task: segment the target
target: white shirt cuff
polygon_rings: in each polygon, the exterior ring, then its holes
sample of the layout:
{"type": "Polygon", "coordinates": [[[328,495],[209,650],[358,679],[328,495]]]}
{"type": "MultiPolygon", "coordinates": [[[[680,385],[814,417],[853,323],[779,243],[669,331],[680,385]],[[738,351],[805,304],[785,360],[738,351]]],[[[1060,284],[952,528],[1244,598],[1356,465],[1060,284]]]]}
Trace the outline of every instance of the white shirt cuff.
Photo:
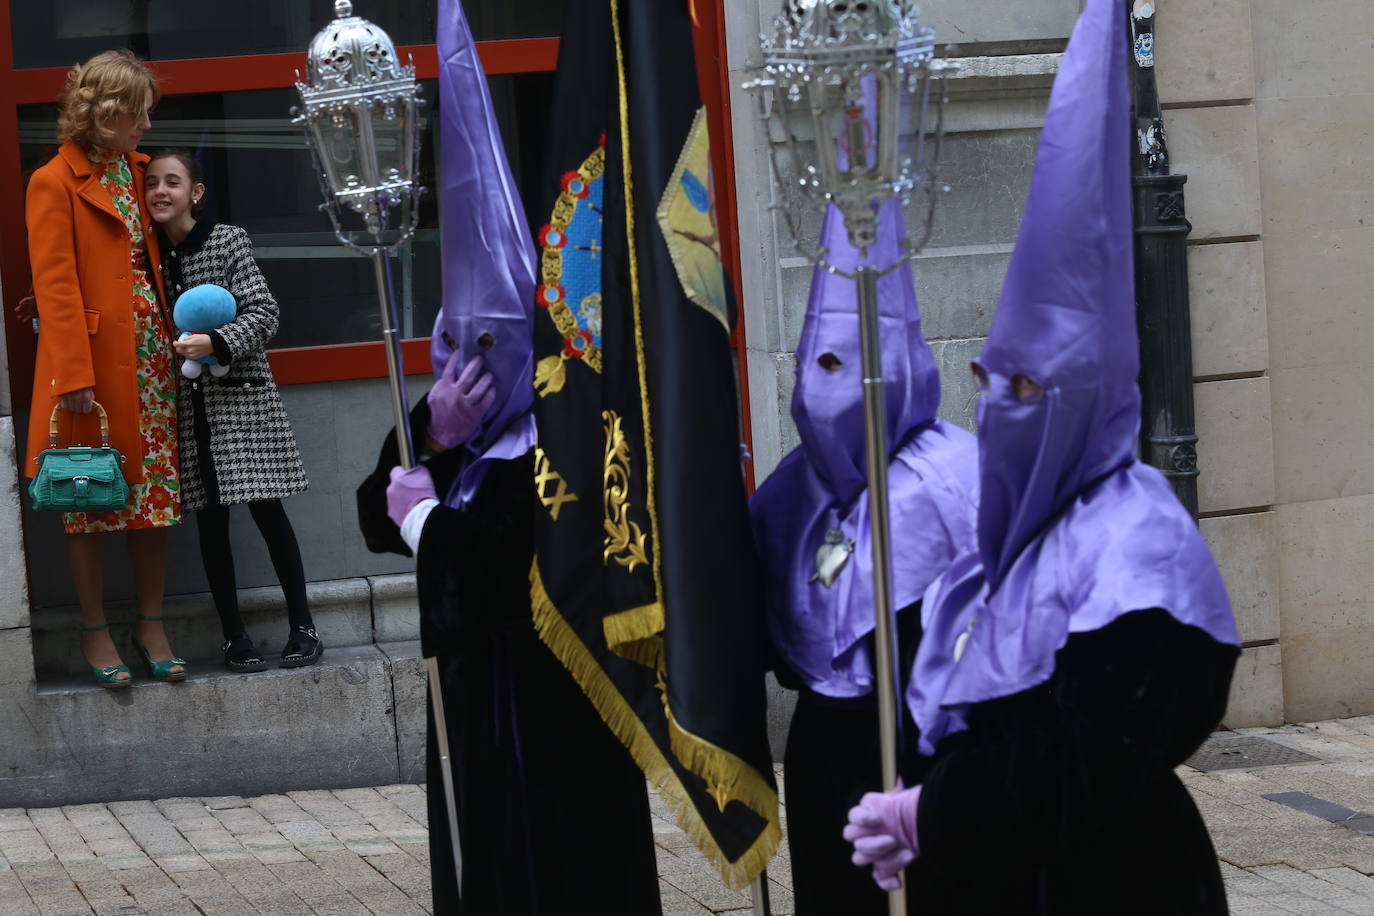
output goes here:
{"type": "Polygon", "coordinates": [[[400,531],[403,539],[412,552],[418,555],[420,538],[426,521],[430,512],[440,503],[437,499],[427,498],[422,500],[410,509],[401,526],[400,531]]]}

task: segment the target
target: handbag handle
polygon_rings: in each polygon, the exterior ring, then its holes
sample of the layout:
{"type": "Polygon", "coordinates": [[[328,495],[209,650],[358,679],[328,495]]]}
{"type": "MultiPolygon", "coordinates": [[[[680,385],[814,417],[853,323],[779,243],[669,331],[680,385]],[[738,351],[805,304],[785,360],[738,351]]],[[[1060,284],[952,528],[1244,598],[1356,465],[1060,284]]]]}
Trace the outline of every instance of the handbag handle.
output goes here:
{"type": "MultiPolygon", "coordinates": [[[[109,422],[107,412],[98,401],[92,401],[94,408],[99,412],[101,437],[102,442],[100,447],[109,449],[109,422]]],[[[58,437],[58,420],[61,409],[61,402],[54,406],[50,419],[50,448],[56,449],[58,437]]]]}

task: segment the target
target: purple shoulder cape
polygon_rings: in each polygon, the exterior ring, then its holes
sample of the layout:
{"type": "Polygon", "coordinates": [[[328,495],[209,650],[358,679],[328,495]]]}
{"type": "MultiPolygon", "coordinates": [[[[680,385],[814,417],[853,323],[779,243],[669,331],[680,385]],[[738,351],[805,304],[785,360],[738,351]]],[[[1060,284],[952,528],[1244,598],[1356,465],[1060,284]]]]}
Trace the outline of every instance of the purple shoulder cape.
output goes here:
{"type": "MultiPolygon", "coordinates": [[[[764,482],[749,503],[756,537],[766,569],[767,617],[775,650],[808,687],[826,695],[846,697],[868,694],[873,682],[872,662],[862,641],[873,629],[871,537],[868,513],[856,286],[854,281],[816,268],[798,353],[797,381],[791,410],[803,441],[764,482]],[[817,577],[819,552],[843,563],[829,583],[817,577]]],[[[935,419],[940,397],[938,368],[922,335],[910,264],[879,279],[879,293],[888,436],[893,451],[889,465],[894,608],[910,606],[974,533],[977,482],[975,441],[967,432],[935,419]]],[[[897,260],[903,232],[899,209],[893,201],[880,216],[877,241],[866,261],[881,268],[897,260]]],[[[849,271],[865,260],[848,242],[839,211],[830,207],[821,234],[832,264],[849,271]]]]}

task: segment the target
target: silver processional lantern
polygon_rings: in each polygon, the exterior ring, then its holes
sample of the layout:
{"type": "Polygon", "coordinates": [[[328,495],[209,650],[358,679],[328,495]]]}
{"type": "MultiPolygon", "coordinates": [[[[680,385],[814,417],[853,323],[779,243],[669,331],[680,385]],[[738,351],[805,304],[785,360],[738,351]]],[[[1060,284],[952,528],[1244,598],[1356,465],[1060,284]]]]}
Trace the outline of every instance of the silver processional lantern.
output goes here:
{"type": "Polygon", "coordinates": [[[783,195],[779,205],[794,240],[812,262],[825,265],[824,251],[804,249],[799,214],[834,204],[842,213],[851,244],[864,251],[876,240],[877,211],[894,196],[908,207],[917,191],[924,191],[927,206],[922,238],[906,247],[909,258],[927,242],[939,190],[934,178],[943,134],[944,80],[958,65],[935,57],[935,31],[921,26],[919,8],[906,0],[785,0],[773,34],[760,36],[763,64],[746,88],[755,91],[769,135],[774,176],[783,195]]]}
{"type": "MultiPolygon", "coordinates": [[[[374,261],[400,464],[408,469],[414,466],[414,451],[389,254],[413,236],[419,217],[419,199],[425,190],[417,184],[421,125],[416,109],[421,99],[413,64],[401,65],[389,34],[374,24],[353,14],[350,0],[334,0],[335,19],[314,37],[307,51],[306,81],[296,80],[302,106],[293,110],[294,122],[303,127],[316,164],[324,200],[320,208],[326,212],[341,243],[374,261]]],[[[462,858],[442,687],[436,657],[427,660],[431,702],[458,887],[462,886],[462,858]]]]}
{"type": "MultiPolygon", "coordinates": [[[[935,58],[935,32],[921,26],[919,9],[908,0],[785,0],[772,34],[760,36],[763,64],[745,88],[755,91],[769,136],[770,157],[781,198],[778,204],[794,243],[812,263],[857,281],[864,393],[868,492],[873,551],[876,678],[884,789],[892,789],[898,781],[898,724],[895,622],[892,605],[886,433],[877,297],[877,280],[912,258],[928,241],[940,188],[934,177],[943,133],[944,79],[958,65],[935,58]],[[919,191],[926,197],[921,238],[908,242],[894,264],[861,266],[849,274],[828,263],[826,250],[804,242],[800,221],[808,211],[818,216],[832,203],[841,212],[850,243],[865,253],[876,242],[878,215],[884,204],[896,197],[905,211],[919,191]]],[[[891,913],[907,913],[903,888],[889,895],[891,913]]]]}
{"type": "Polygon", "coordinates": [[[321,208],[328,214],[338,239],[346,246],[373,259],[402,467],[411,468],[414,462],[389,254],[411,237],[417,225],[422,188],[417,184],[421,125],[416,108],[421,99],[413,64],[401,65],[389,34],[374,24],[353,14],[350,0],[334,0],[335,19],[314,37],[307,51],[306,80],[296,82],[302,106],[293,110],[294,122],[302,126],[314,156],[324,198],[321,208]]]}

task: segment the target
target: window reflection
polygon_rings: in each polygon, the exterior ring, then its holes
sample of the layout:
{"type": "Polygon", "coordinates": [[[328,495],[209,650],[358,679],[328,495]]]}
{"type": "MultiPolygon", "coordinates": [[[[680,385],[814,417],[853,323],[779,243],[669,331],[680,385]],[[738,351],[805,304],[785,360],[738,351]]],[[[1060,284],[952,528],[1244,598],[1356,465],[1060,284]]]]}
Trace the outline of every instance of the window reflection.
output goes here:
{"type": "MultiPolygon", "coordinates": [[[[246,228],[253,241],[256,255],[281,308],[281,328],[271,348],[329,345],[381,339],[372,263],[339,245],[325,215],[320,212],[321,190],[301,130],[290,122],[290,108],[299,102],[294,90],[278,89],[200,95],[164,96],[140,147],[146,153],[165,146],[191,149],[202,160],[207,184],[205,215],[246,228]]],[[[440,302],[441,285],[435,169],[436,82],[424,81],[423,88],[420,182],[431,191],[423,197],[419,232],[395,254],[393,263],[403,334],[407,337],[428,337],[440,302]]],[[[522,74],[490,78],[493,101],[517,184],[527,199],[539,180],[539,139],[548,122],[552,74],[522,74]]],[[[54,104],[20,107],[21,162],[26,176],[56,153],[54,104]]]]}
{"type": "MultiPolygon", "coordinates": [[[[9,0],[15,64],[16,68],[65,67],[112,47],[127,47],[151,61],[303,51],[315,34],[334,18],[330,0],[239,0],[233,3],[205,3],[188,0],[9,0]]],[[[563,0],[464,0],[464,9],[477,41],[556,36],[558,32],[563,0]]],[[[437,4],[432,0],[355,0],[355,13],[385,28],[397,45],[434,43],[437,4]]]]}

